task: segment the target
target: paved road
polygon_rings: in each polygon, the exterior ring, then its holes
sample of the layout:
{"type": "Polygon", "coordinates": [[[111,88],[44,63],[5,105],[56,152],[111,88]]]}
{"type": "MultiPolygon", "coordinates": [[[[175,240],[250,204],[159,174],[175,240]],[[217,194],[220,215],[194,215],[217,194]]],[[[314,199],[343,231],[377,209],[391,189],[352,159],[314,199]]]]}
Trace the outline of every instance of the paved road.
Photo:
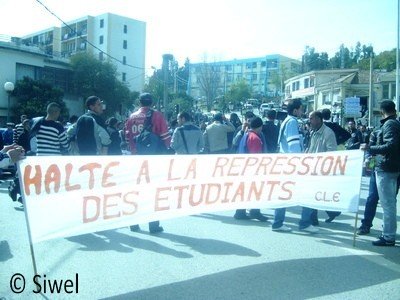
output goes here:
{"type": "MultiPolygon", "coordinates": [[[[164,221],[165,233],[150,236],[144,224],[141,232],[133,233],[126,228],[43,242],[34,246],[38,271],[42,277],[38,280],[43,292],[45,281],[47,290],[44,295],[34,294],[33,273],[24,212],[6,196],[7,182],[0,184],[0,299],[95,299],[99,298],[124,299],[364,299],[400,299],[400,247],[378,248],[371,245],[381,225],[381,209],[379,209],[371,236],[359,237],[353,248],[354,214],[344,214],[331,224],[324,223],[325,213],[320,211],[320,234],[310,235],[295,231],[291,233],[271,232],[271,222],[263,223],[255,221],[237,221],[232,218],[233,212],[204,214],[164,221]],[[78,277],[78,294],[51,294],[46,280],[72,280],[74,287],[68,287],[67,291],[76,290],[76,273],[78,277]],[[12,293],[9,282],[14,273],[21,273],[26,279],[25,291],[20,294],[12,293]]],[[[299,217],[299,209],[288,209],[287,222],[295,228],[299,217]]],[[[271,218],[273,210],[261,210],[271,218]]],[[[365,183],[361,196],[366,197],[365,183]]],[[[21,281],[16,280],[16,285],[21,287],[21,281]]],[[[364,200],[360,207],[362,213],[364,200]]]]}

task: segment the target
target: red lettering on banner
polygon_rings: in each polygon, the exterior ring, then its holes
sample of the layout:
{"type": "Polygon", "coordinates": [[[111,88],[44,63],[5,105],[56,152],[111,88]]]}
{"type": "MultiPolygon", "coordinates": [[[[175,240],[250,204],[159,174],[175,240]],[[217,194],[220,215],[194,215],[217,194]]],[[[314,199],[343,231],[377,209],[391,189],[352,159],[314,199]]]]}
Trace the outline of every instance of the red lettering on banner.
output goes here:
{"type": "Polygon", "coordinates": [[[165,206],[163,207],[158,205],[161,204],[158,202],[168,200],[168,196],[164,197],[161,197],[160,194],[164,191],[171,191],[171,187],[165,187],[163,188],[157,188],[156,192],[155,201],[155,208],[154,206],[155,211],[158,211],[169,210],[170,208],[169,204],[168,206],[165,206]]]}
{"type": "MultiPolygon", "coordinates": [[[[126,193],[123,197],[123,202],[126,204],[128,204],[134,208],[134,210],[129,212],[129,211],[122,210],[122,214],[125,216],[126,215],[131,215],[137,212],[138,206],[136,202],[131,199],[130,200],[131,196],[138,196],[140,194],[136,191],[126,193]]],[[[135,198],[137,197],[133,197],[135,198]]]]}
{"type": "Polygon", "coordinates": [[[140,184],[141,182],[141,178],[143,175],[146,182],[146,183],[150,183],[150,179],[149,170],[148,160],[144,160],[141,165],[137,179],[137,184],[140,184]]]}
{"type": "Polygon", "coordinates": [[[243,166],[241,175],[243,176],[248,167],[256,166],[259,160],[257,157],[248,157],[246,160],[244,167],[243,166]]]}
{"type": "Polygon", "coordinates": [[[260,170],[264,170],[261,173],[261,175],[267,175],[268,173],[267,168],[272,161],[272,158],[268,156],[263,156],[261,159],[261,161],[257,168],[255,175],[260,175],[260,170]]]}
{"type": "Polygon", "coordinates": [[[212,174],[212,177],[216,177],[216,174],[219,169],[219,175],[220,177],[224,177],[225,175],[223,171],[223,167],[224,167],[228,164],[229,160],[228,158],[224,157],[218,157],[216,162],[214,166],[214,170],[212,174]]]}
{"type": "Polygon", "coordinates": [[[183,194],[183,190],[185,190],[189,189],[189,186],[187,185],[185,186],[178,186],[174,187],[174,190],[178,190],[178,197],[177,201],[178,203],[177,208],[181,208],[182,206],[183,194]]]}
{"type": "Polygon", "coordinates": [[[172,176],[172,172],[175,159],[170,159],[169,165],[168,176],[168,180],[170,181],[174,180],[178,180],[182,178],[181,177],[177,177],[173,178],[172,176]]]}
{"type": "Polygon", "coordinates": [[[298,171],[297,174],[302,175],[306,175],[308,172],[309,174],[310,168],[308,164],[306,164],[306,160],[313,160],[313,157],[309,156],[304,157],[301,161],[301,165],[305,167],[306,167],[306,171],[302,172],[298,171]]]}
{"type": "Polygon", "coordinates": [[[100,218],[104,220],[110,219],[117,218],[122,216],[131,215],[137,212],[138,206],[134,199],[140,194],[136,191],[132,191],[124,194],[120,193],[110,194],[103,195],[102,198],[98,196],[84,196],[83,199],[82,222],[85,223],[95,222],[100,218]],[[133,208],[132,210],[126,210],[127,206],[133,208]]]}
{"type": "Polygon", "coordinates": [[[300,157],[296,156],[293,157],[291,157],[288,161],[287,166],[291,166],[293,168],[290,170],[286,170],[283,172],[285,175],[289,175],[293,174],[296,170],[296,168],[297,164],[292,162],[295,160],[300,160],[300,157]]]}
{"type": "Polygon", "coordinates": [[[111,200],[114,198],[120,199],[121,197],[121,193],[115,193],[117,194],[112,194],[104,195],[103,208],[104,221],[105,220],[120,217],[120,211],[114,214],[108,214],[109,212],[109,208],[114,207],[118,207],[118,201],[113,203],[110,203],[110,199],[111,200]]]}
{"type": "Polygon", "coordinates": [[[267,185],[270,185],[271,186],[270,191],[268,196],[268,200],[271,200],[272,196],[272,195],[274,191],[275,186],[278,185],[278,186],[280,185],[280,181],[267,181],[267,185]]]}
{"type": "Polygon", "coordinates": [[[97,220],[100,214],[100,204],[101,200],[99,197],[93,196],[84,196],[83,199],[83,223],[89,223],[97,220]],[[89,201],[94,201],[94,203],[96,211],[94,215],[90,217],[88,217],[88,209],[89,201]]]}
{"type": "Polygon", "coordinates": [[[45,189],[48,195],[49,193],[50,195],[50,185],[53,181],[54,185],[54,191],[56,194],[59,190],[60,189],[61,175],[60,171],[57,165],[53,164],[49,166],[45,175],[45,189]]]}
{"type": "Polygon", "coordinates": [[[93,189],[94,185],[94,169],[99,168],[101,168],[101,165],[98,163],[90,163],[85,165],[84,165],[79,168],[79,172],[88,171],[89,171],[89,179],[88,181],[89,185],[89,189],[93,189]]]}
{"type": "Polygon", "coordinates": [[[227,173],[228,176],[238,176],[240,172],[241,168],[241,164],[237,165],[235,163],[236,161],[240,161],[244,160],[244,157],[234,157],[231,162],[227,173]],[[238,170],[234,171],[235,168],[238,168],[238,170]]]}
{"type": "Polygon", "coordinates": [[[219,201],[221,190],[221,186],[220,184],[216,184],[210,183],[209,185],[208,183],[208,188],[206,196],[205,204],[213,204],[219,201]],[[211,194],[214,198],[212,201],[211,198],[211,194]]]}
{"type": "Polygon", "coordinates": [[[79,190],[81,187],[82,186],[78,184],[74,185],[70,185],[70,178],[73,167],[74,166],[70,163],[68,163],[65,167],[66,174],[65,187],[66,191],[79,190]]]}
{"type": "Polygon", "coordinates": [[[111,163],[107,164],[104,170],[102,178],[102,187],[111,187],[116,185],[116,183],[114,182],[107,182],[107,180],[108,178],[113,176],[114,175],[109,173],[109,169],[112,167],[119,166],[119,162],[109,162],[111,163]]]}
{"type": "Polygon", "coordinates": [[[196,178],[197,170],[197,161],[196,159],[192,159],[191,163],[190,163],[185,176],[184,179],[188,179],[190,175],[192,180],[196,178]]]}
{"type": "Polygon", "coordinates": [[[278,175],[281,174],[282,170],[282,168],[283,164],[278,162],[281,160],[286,160],[286,157],[278,156],[275,160],[273,164],[271,169],[270,174],[278,175]],[[279,167],[279,169],[277,170],[274,169],[277,167],[279,167]]]}
{"type": "Polygon", "coordinates": [[[37,195],[41,194],[41,185],[42,171],[39,165],[35,165],[35,175],[31,178],[32,166],[28,165],[25,167],[23,180],[24,182],[24,190],[26,195],[28,196],[30,195],[30,191],[29,187],[32,183],[35,187],[35,191],[37,195]]]}
{"type": "Polygon", "coordinates": [[[295,183],[296,182],[291,181],[287,181],[282,184],[282,190],[288,194],[287,197],[285,197],[279,196],[278,199],[281,200],[290,200],[292,197],[292,191],[289,189],[288,189],[287,185],[293,185],[294,187],[295,183]]]}

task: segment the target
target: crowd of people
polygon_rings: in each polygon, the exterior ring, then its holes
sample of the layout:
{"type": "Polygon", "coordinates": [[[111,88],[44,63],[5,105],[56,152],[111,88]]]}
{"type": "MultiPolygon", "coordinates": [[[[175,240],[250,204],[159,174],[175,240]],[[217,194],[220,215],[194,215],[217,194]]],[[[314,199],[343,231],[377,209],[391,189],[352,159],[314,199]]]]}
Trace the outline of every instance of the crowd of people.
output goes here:
{"type": "MultiPolygon", "coordinates": [[[[99,97],[91,96],[86,99],[86,113],[79,117],[72,116],[68,125],[64,126],[58,121],[61,109],[57,103],[50,103],[47,107],[47,115],[29,120],[26,115],[21,115],[21,122],[16,125],[9,123],[1,138],[5,146],[1,152],[0,161],[12,156],[14,161],[26,155],[139,155],[162,154],[218,154],[241,153],[314,153],[338,150],[338,144],[348,150],[360,149],[366,151],[365,160],[367,168],[371,170],[369,194],[362,224],[358,231],[360,235],[369,234],[379,199],[383,209],[383,233],[373,244],[377,246],[391,246],[395,244],[396,226],[396,197],[399,185],[400,165],[400,123],[396,118],[396,111],[393,101],[385,101],[381,102],[382,126],[374,131],[361,124],[357,127],[353,120],[349,121],[346,129],[331,121],[331,114],[329,108],[309,113],[307,122],[298,122],[304,115],[301,99],[290,99],[287,108],[287,117],[280,121],[276,120],[277,112],[273,110],[267,111],[265,122],[251,111],[245,112],[242,121],[236,113],[231,113],[229,119],[222,113],[216,113],[211,120],[206,120],[189,112],[179,112],[176,119],[169,125],[161,112],[153,109],[153,99],[150,93],[142,93],[139,98],[140,108],[131,114],[125,122],[118,121],[115,117],[103,120],[103,103],[99,97]]],[[[319,223],[317,210],[303,206],[298,229],[310,233],[317,233],[319,223]]],[[[265,223],[268,219],[259,209],[237,209],[233,218],[240,220],[255,219],[265,223]]],[[[275,209],[272,231],[287,232],[292,230],[285,222],[285,208],[275,209]]],[[[163,231],[159,221],[149,222],[149,232],[154,233],[163,231]]],[[[340,215],[340,211],[326,211],[328,217],[325,222],[331,222],[340,215]]],[[[130,230],[135,231],[140,229],[139,225],[132,225],[130,230]]]]}

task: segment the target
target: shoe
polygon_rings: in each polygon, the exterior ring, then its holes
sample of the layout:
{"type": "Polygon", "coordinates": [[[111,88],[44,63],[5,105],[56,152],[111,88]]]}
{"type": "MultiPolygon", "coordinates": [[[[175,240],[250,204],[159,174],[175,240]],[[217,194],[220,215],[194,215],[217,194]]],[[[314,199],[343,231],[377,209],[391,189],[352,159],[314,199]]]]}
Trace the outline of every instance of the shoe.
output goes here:
{"type": "Polygon", "coordinates": [[[130,230],[134,232],[136,232],[140,230],[140,229],[139,225],[132,225],[134,226],[130,226],[130,230]]]}
{"type": "Polygon", "coordinates": [[[273,232],[274,231],[289,232],[293,230],[289,227],[283,224],[283,225],[277,228],[272,228],[273,232]]]}
{"type": "Polygon", "coordinates": [[[255,219],[260,221],[261,222],[266,222],[268,219],[269,218],[265,216],[260,213],[256,214],[251,214],[250,212],[249,219],[255,219]]]}
{"type": "Polygon", "coordinates": [[[388,241],[382,236],[381,235],[378,239],[378,240],[372,242],[373,245],[376,246],[395,246],[395,241],[388,241]]]}
{"type": "Polygon", "coordinates": [[[324,221],[327,223],[331,223],[335,218],[341,214],[341,212],[332,212],[330,216],[324,221]]]}
{"type": "Polygon", "coordinates": [[[162,232],[164,231],[163,227],[159,226],[154,228],[149,229],[150,233],[157,233],[162,232]]]}
{"type": "Polygon", "coordinates": [[[245,214],[241,213],[235,213],[234,216],[235,219],[240,220],[249,220],[250,218],[249,216],[244,213],[245,214]]]}
{"type": "Polygon", "coordinates": [[[358,229],[357,234],[358,235],[366,235],[370,233],[370,228],[366,227],[362,227],[362,226],[358,229]]]}
{"type": "Polygon", "coordinates": [[[302,229],[300,230],[303,231],[310,233],[316,233],[320,230],[312,225],[309,225],[309,226],[302,229]]]}

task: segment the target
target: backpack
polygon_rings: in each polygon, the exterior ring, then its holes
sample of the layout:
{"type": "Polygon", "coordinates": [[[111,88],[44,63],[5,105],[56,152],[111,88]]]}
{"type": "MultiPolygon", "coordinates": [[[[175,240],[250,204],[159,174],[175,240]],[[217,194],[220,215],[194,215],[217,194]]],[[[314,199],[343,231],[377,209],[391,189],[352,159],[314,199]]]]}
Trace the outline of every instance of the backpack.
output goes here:
{"type": "Polygon", "coordinates": [[[151,119],[152,121],[153,110],[150,109],[146,115],[146,119],[144,124],[143,129],[134,139],[136,147],[137,154],[142,155],[150,155],[161,154],[165,152],[166,148],[164,143],[159,136],[152,132],[152,126],[151,119]]]}
{"type": "Polygon", "coordinates": [[[237,153],[249,153],[248,151],[247,144],[248,136],[250,135],[246,131],[240,140],[237,150],[237,153]]]}

